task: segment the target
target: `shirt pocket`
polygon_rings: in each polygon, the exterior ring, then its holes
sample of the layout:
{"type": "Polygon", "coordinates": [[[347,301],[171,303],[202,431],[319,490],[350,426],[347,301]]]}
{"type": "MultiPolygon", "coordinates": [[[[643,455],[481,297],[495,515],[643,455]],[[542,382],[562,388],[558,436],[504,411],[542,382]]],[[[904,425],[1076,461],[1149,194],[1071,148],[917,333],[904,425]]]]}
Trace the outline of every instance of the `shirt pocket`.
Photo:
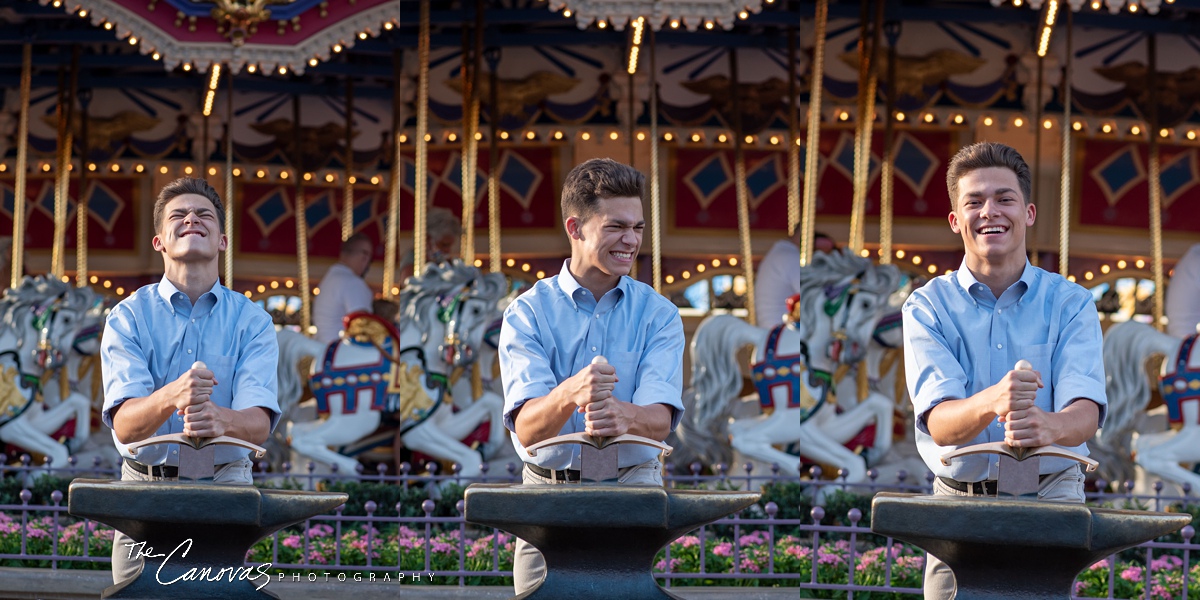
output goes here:
{"type": "Polygon", "coordinates": [[[1023,346],[1020,357],[1028,361],[1032,366],[1034,370],[1040,373],[1044,387],[1038,390],[1037,394],[1036,405],[1046,411],[1052,413],[1055,409],[1053,402],[1053,355],[1056,345],[1055,343],[1023,346]]]}
{"type": "Polygon", "coordinates": [[[618,379],[613,394],[619,401],[632,401],[637,379],[637,373],[640,362],[640,352],[611,351],[604,354],[608,361],[614,368],[618,379]]]}
{"type": "Polygon", "coordinates": [[[216,384],[213,390],[211,400],[219,406],[228,407],[232,406],[236,357],[230,356],[208,356],[206,362],[208,369],[214,373],[216,384]]]}

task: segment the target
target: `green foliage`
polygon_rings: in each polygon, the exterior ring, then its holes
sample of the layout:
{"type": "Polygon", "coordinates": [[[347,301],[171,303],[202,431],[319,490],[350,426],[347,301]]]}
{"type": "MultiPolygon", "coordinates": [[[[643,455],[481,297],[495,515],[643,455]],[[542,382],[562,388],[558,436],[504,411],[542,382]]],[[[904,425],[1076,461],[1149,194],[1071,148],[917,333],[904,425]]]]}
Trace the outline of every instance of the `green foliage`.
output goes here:
{"type": "MultiPolygon", "coordinates": [[[[346,481],[329,482],[323,487],[324,491],[348,493],[350,497],[342,514],[349,516],[363,516],[367,514],[365,506],[368,501],[376,502],[375,516],[396,517],[424,517],[425,513],[422,507],[425,500],[430,499],[430,492],[424,487],[405,487],[389,483],[346,481]],[[398,503],[401,511],[395,510],[398,503]]],[[[463,498],[465,488],[457,484],[446,484],[440,491],[440,497],[434,499],[434,507],[433,516],[449,517],[458,515],[456,503],[463,498]]]]}
{"type": "Polygon", "coordinates": [[[63,492],[63,503],[67,500],[67,491],[71,479],[45,475],[37,477],[30,486],[25,485],[24,478],[14,474],[0,478],[0,505],[18,505],[22,504],[19,494],[24,489],[28,489],[32,494],[30,505],[52,505],[51,495],[55,490],[63,492]]]}

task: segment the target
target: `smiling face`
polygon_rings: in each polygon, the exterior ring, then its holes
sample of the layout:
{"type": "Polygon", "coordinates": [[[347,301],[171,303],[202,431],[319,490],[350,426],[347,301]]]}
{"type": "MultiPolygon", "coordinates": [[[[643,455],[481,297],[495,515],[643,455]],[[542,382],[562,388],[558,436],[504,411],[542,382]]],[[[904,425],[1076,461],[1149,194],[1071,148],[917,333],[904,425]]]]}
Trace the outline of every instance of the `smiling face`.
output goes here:
{"type": "Polygon", "coordinates": [[[214,204],[207,198],[198,194],[182,194],[169,201],[163,209],[163,219],[156,236],[152,240],[153,248],[164,255],[163,259],[178,262],[216,261],[220,251],[226,250],[227,238],[222,232],[214,204]]]}
{"type": "Polygon", "coordinates": [[[947,216],[952,230],[962,237],[969,267],[974,268],[985,264],[994,266],[1024,264],[1026,228],[1035,224],[1036,207],[1024,200],[1016,174],[1010,169],[1003,167],[987,167],[970,171],[958,179],[958,197],[954,199],[956,209],[947,216]]]}
{"type": "Polygon", "coordinates": [[[616,285],[621,276],[629,274],[640,247],[645,224],[641,199],[636,197],[615,197],[597,200],[596,212],[588,217],[569,216],[565,222],[572,249],[570,271],[583,286],[591,289],[597,298],[616,285]]]}

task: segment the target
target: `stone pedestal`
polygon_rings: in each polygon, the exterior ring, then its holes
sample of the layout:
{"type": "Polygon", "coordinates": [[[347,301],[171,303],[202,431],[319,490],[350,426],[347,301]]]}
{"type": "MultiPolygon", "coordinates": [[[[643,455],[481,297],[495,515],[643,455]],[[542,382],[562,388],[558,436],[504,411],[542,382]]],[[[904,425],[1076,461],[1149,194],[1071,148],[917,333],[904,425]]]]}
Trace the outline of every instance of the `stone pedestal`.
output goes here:
{"type": "Polygon", "coordinates": [[[974,497],[930,496],[879,492],[872,503],[872,531],[919,546],[949,564],[956,577],[959,600],[1021,599],[1026,600],[1070,600],[1074,577],[1086,567],[1111,554],[1180,529],[1191,522],[1190,514],[1131,511],[1089,507],[1081,504],[974,497]]]}
{"type": "Polygon", "coordinates": [[[697,490],[669,490],[656,486],[622,486],[599,484],[547,485],[475,484],[466,489],[466,521],[505,530],[536,546],[546,559],[547,576],[540,586],[522,595],[521,599],[622,600],[678,598],[657,585],[651,572],[653,558],[659,549],[682,534],[754,504],[760,497],[759,493],[697,490]]]}
{"type": "Polygon", "coordinates": [[[141,598],[158,600],[164,598],[242,599],[277,598],[268,591],[254,589],[265,581],[257,570],[243,566],[246,554],[254,543],[282,528],[336,508],[347,500],[348,494],[259,489],[248,485],[95,480],[77,479],[69,487],[69,514],[105,523],[146,544],[141,549],[145,557],[144,568],[137,578],[105,589],[102,598],[141,598]]]}

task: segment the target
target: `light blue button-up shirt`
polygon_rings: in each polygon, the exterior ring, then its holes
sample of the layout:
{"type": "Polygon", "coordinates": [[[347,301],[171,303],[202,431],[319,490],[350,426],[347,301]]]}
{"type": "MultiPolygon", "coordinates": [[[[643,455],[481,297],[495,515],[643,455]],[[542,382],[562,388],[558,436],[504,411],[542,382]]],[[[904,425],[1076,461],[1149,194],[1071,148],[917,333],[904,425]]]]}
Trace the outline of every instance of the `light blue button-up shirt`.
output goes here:
{"type": "MultiPolygon", "coordinates": [[[[505,394],[504,423],[509,430],[515,431],[514,412],[528,400],[547,395],[562,382],[590,364],[594,357],[602,354],[615,369],[618,379],[612,396],[642,406],[660,403],[675,409],[670,429],[674,430],[683,415],[682,394],[682,360],[685,336],[677,307],[647,285],[623,276],[617,286],[597,301],[589,290],[581,286],[569,272],[569,258],[556,277],[541,280],[506,308],[499,340],[499,356],[505,394]]],[[[580,468],[579,445],[561,445],[538,451],[538,456],[530,458],[515,434],[512,443],[523,460],[550,469],[580,468]]],[[[644,463],[657,455],[655,448],[625,443],[618,448],[620,468],[644,463]]],[[[559,434],[585,432],[585,416],[574,411],[559,434]]]]}
{"type": "MultiPolygon", "coordinates": [[[[160,282],[140,288],[112,309],[107,318],[101,346],[104,390],[103,422],[112,429],[114,409],[129,398],[145,397],[181,376],[197,360],[203,361],[217,379],[210,399],[217,405],[238,410],[258,406],[270,410],[272,431],[280,416],[277,394],[278,345],[271,317],[261,308],[242,295],[228,289],[217,282],[212,289],[199,297],[195,305],[164,276],[160,282]]],[[[160,444],[139,449],[135,460],[148,465],[178,465],[177,444],[160,444]]],[[[237,447],[221,445],[215,447],[215,464],[222,464],[246,457],[250,451],[237,447]]],[[[183,432],[183,417],[173,413],[154,435],[183,432]]],[[[119,442],[113,431],[114,442],[122,456],[134,458],[125,445],[119,442]]]]}
{"type": "MultiPolygon", "coordinates": [[[[1078,398],[1088,399],[1099,404],[1101,425],[1107,410],[1100,324],[1091,294],[1080,286],[1027,263],[1021,277],[998,298],[966,268],[965,260],[957,271],[933,279],[910,296],[903,307],[906,377],[916,416],[917,449],[935,475],[971,482],[997,478],[998,456],[977,455],[956,459],[949,467],[941,465],[940,456],[960,446],[940,446],[933,442],[926,425],[930,409],[942,402],[969,397],[1000,381],[1020,359],[1028,360],[1041,375],[1045,387],[1038,390],[1035,405],[1047,412],[1059,411],[1078,398]]],[[[1005,426],[997,420],[965,446],[1005,440],[1005,426]]],[[[1040,473],[1055,473],[1075,464],[1067,459],[1041,457],[1040,473]]],[[[1087,455],[1085,444],[1069,449],[1087,455]]]]}

